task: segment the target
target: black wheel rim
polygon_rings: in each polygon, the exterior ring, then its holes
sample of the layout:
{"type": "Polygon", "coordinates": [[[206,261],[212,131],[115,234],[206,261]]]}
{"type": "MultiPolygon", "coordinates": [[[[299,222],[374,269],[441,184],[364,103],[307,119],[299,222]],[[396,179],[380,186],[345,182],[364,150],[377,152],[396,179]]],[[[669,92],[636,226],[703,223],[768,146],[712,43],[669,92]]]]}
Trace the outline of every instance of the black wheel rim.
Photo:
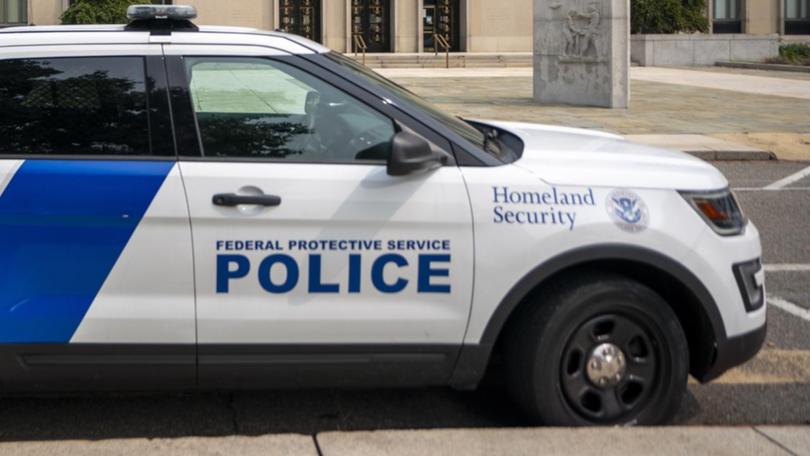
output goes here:
{"type": "Polygon", "coordinates": [[[640,319],[620,314],[604,314],[589,319],[572,333],[567,342],[561,359],[560,368],[562,392],[569,407],[578,415],[589,422],[606,424],[631,420],[653,400],[660,385],[662,363],[660,345],[647,325],[640,319]],[[619,375],[612,372],[607,383],[603,377],[594,378],[594,373],[588,371],[588,363],[594,361],[595,349],[610,345],[621,350],[620,363],[623,356],[624,366],[619,375]]]}

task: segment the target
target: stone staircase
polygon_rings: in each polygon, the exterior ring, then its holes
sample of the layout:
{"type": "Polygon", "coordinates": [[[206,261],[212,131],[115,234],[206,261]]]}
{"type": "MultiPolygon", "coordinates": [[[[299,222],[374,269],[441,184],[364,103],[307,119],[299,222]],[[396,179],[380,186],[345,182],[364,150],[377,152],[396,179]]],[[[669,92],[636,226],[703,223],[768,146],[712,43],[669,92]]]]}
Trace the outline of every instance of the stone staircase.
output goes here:
{"type": "MultiPolygon", "coordinates": [[[[518,67],[532,67],[532,53],[526,53],[450,53],[449,62],[449,68],[495,68],[518,67]]],[[[372,68],[446,68],[445,54],[441,53],[437,55],[433,53],[375,53],[365,55],[365,64],[372,68]]],[[[361,54],[350,53],[346,55],[360,62],[364,59],[361,54]]]]}

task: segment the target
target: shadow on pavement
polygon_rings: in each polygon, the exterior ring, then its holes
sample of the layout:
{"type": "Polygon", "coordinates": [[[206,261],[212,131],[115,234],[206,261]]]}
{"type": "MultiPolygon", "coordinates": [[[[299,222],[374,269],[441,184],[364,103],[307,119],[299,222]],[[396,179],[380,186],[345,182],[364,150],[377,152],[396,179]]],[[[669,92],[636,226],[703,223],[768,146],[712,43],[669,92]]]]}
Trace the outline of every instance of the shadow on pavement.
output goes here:
{"type": "Polygon", "coordinates": [[[189,436],[258,435],[278,433],[313,434],[317,432],[335,430],[484,427],[525,425],[520,414],[507,396],[499,390],[482,389],[474,392],[461,392],[439,388],[418,390],[364,391],[288,391],[161,395],[121,395],[25,398],[13,397],[0,398],[0,441],[127,438],[140,437],[152,438],[189,436]]]}
{"type": "MultiPolygon", "coordinates": [[[[415,390],[329,391],[324,390],[155,395],[116,395],[55,398],[0,398],[0,441],[12,441],[174,437],[193,436],[256,435],[287,433],[311,434],[335,430],[421,429],[430,428],[511,427],[527,426],[526,421],[502,389],[485,387],[474,392],[461,392],[448,389],[436,388],[415,390]]],[[[688,425],[791,424],[810,424],[810,384],[738,385],[705,385],[691,385],[675,423],[688,425]]]]}

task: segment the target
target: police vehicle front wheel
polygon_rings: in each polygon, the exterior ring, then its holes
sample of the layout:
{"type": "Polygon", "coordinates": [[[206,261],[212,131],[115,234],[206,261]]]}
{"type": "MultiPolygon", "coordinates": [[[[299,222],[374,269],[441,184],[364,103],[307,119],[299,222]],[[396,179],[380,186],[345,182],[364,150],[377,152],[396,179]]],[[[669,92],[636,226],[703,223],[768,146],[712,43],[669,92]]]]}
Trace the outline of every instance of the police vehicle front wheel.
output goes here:
{"type": "Polygon", "coordinates": [[[511,393],[533,421],[541,424],[566,426],[589,425],[654,425],[670,421],[677,411],[686,389],[688,370],[688,350],[686,338],[675,314],[657,293],[640,283],[617,275],[594,274],[576,278],[543,290],[533,296],[533,303],[519,314],[506,342],[507,377],[511,393]]]}

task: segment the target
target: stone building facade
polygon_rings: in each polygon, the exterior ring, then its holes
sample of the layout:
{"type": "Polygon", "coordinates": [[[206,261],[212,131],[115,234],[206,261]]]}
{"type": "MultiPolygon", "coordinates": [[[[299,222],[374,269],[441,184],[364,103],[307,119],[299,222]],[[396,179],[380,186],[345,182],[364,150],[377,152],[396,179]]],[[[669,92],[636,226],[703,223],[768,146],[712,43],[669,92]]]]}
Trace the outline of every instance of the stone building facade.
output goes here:
{"type": "MultiPolygon", "coordinates": [[[[350,53],[361,39],[370,52],[392,52],[401,53],[430,52],[437,46],[435,34],[440,34],[447,39],[453,51],[470,52],[530,52],[532,48],[532,0],[183,0],[182,3],[196,6],[199,12],[198,23],[255,27],[265,29],[282,29],[308,36],[336,50],[350,53]]],[[[714,33],[810,35],[810,0],[709,0],[709,15],[714,33]]],[[[40,25],[57,24],[62,13],[72,0],[0,0],[0,26],[31,23],[40,25]]]]}
{"type": "MultiPolygon", "coordinates": [[[[532,45],[532,0],[258,0],[184,0],[175,3],[195,5],[199,15],[197,23],[253,27],[265,29],[281,29],[307,36],[338,51],[349,52],[353,50],[355,36],[359,35],[365,41],[369,52],[431,52],[434,45],[434,33],[440,33],[448,39],[453,51],[470,52],[530,52],[532,45]]],[[[41,25],[59,23],[59,17],[68,6],[70,0],[0,0],[0,4],[8,2],[22,3],[22,9],[28,8],[27,19],[16,21],[41,25]]]]}

